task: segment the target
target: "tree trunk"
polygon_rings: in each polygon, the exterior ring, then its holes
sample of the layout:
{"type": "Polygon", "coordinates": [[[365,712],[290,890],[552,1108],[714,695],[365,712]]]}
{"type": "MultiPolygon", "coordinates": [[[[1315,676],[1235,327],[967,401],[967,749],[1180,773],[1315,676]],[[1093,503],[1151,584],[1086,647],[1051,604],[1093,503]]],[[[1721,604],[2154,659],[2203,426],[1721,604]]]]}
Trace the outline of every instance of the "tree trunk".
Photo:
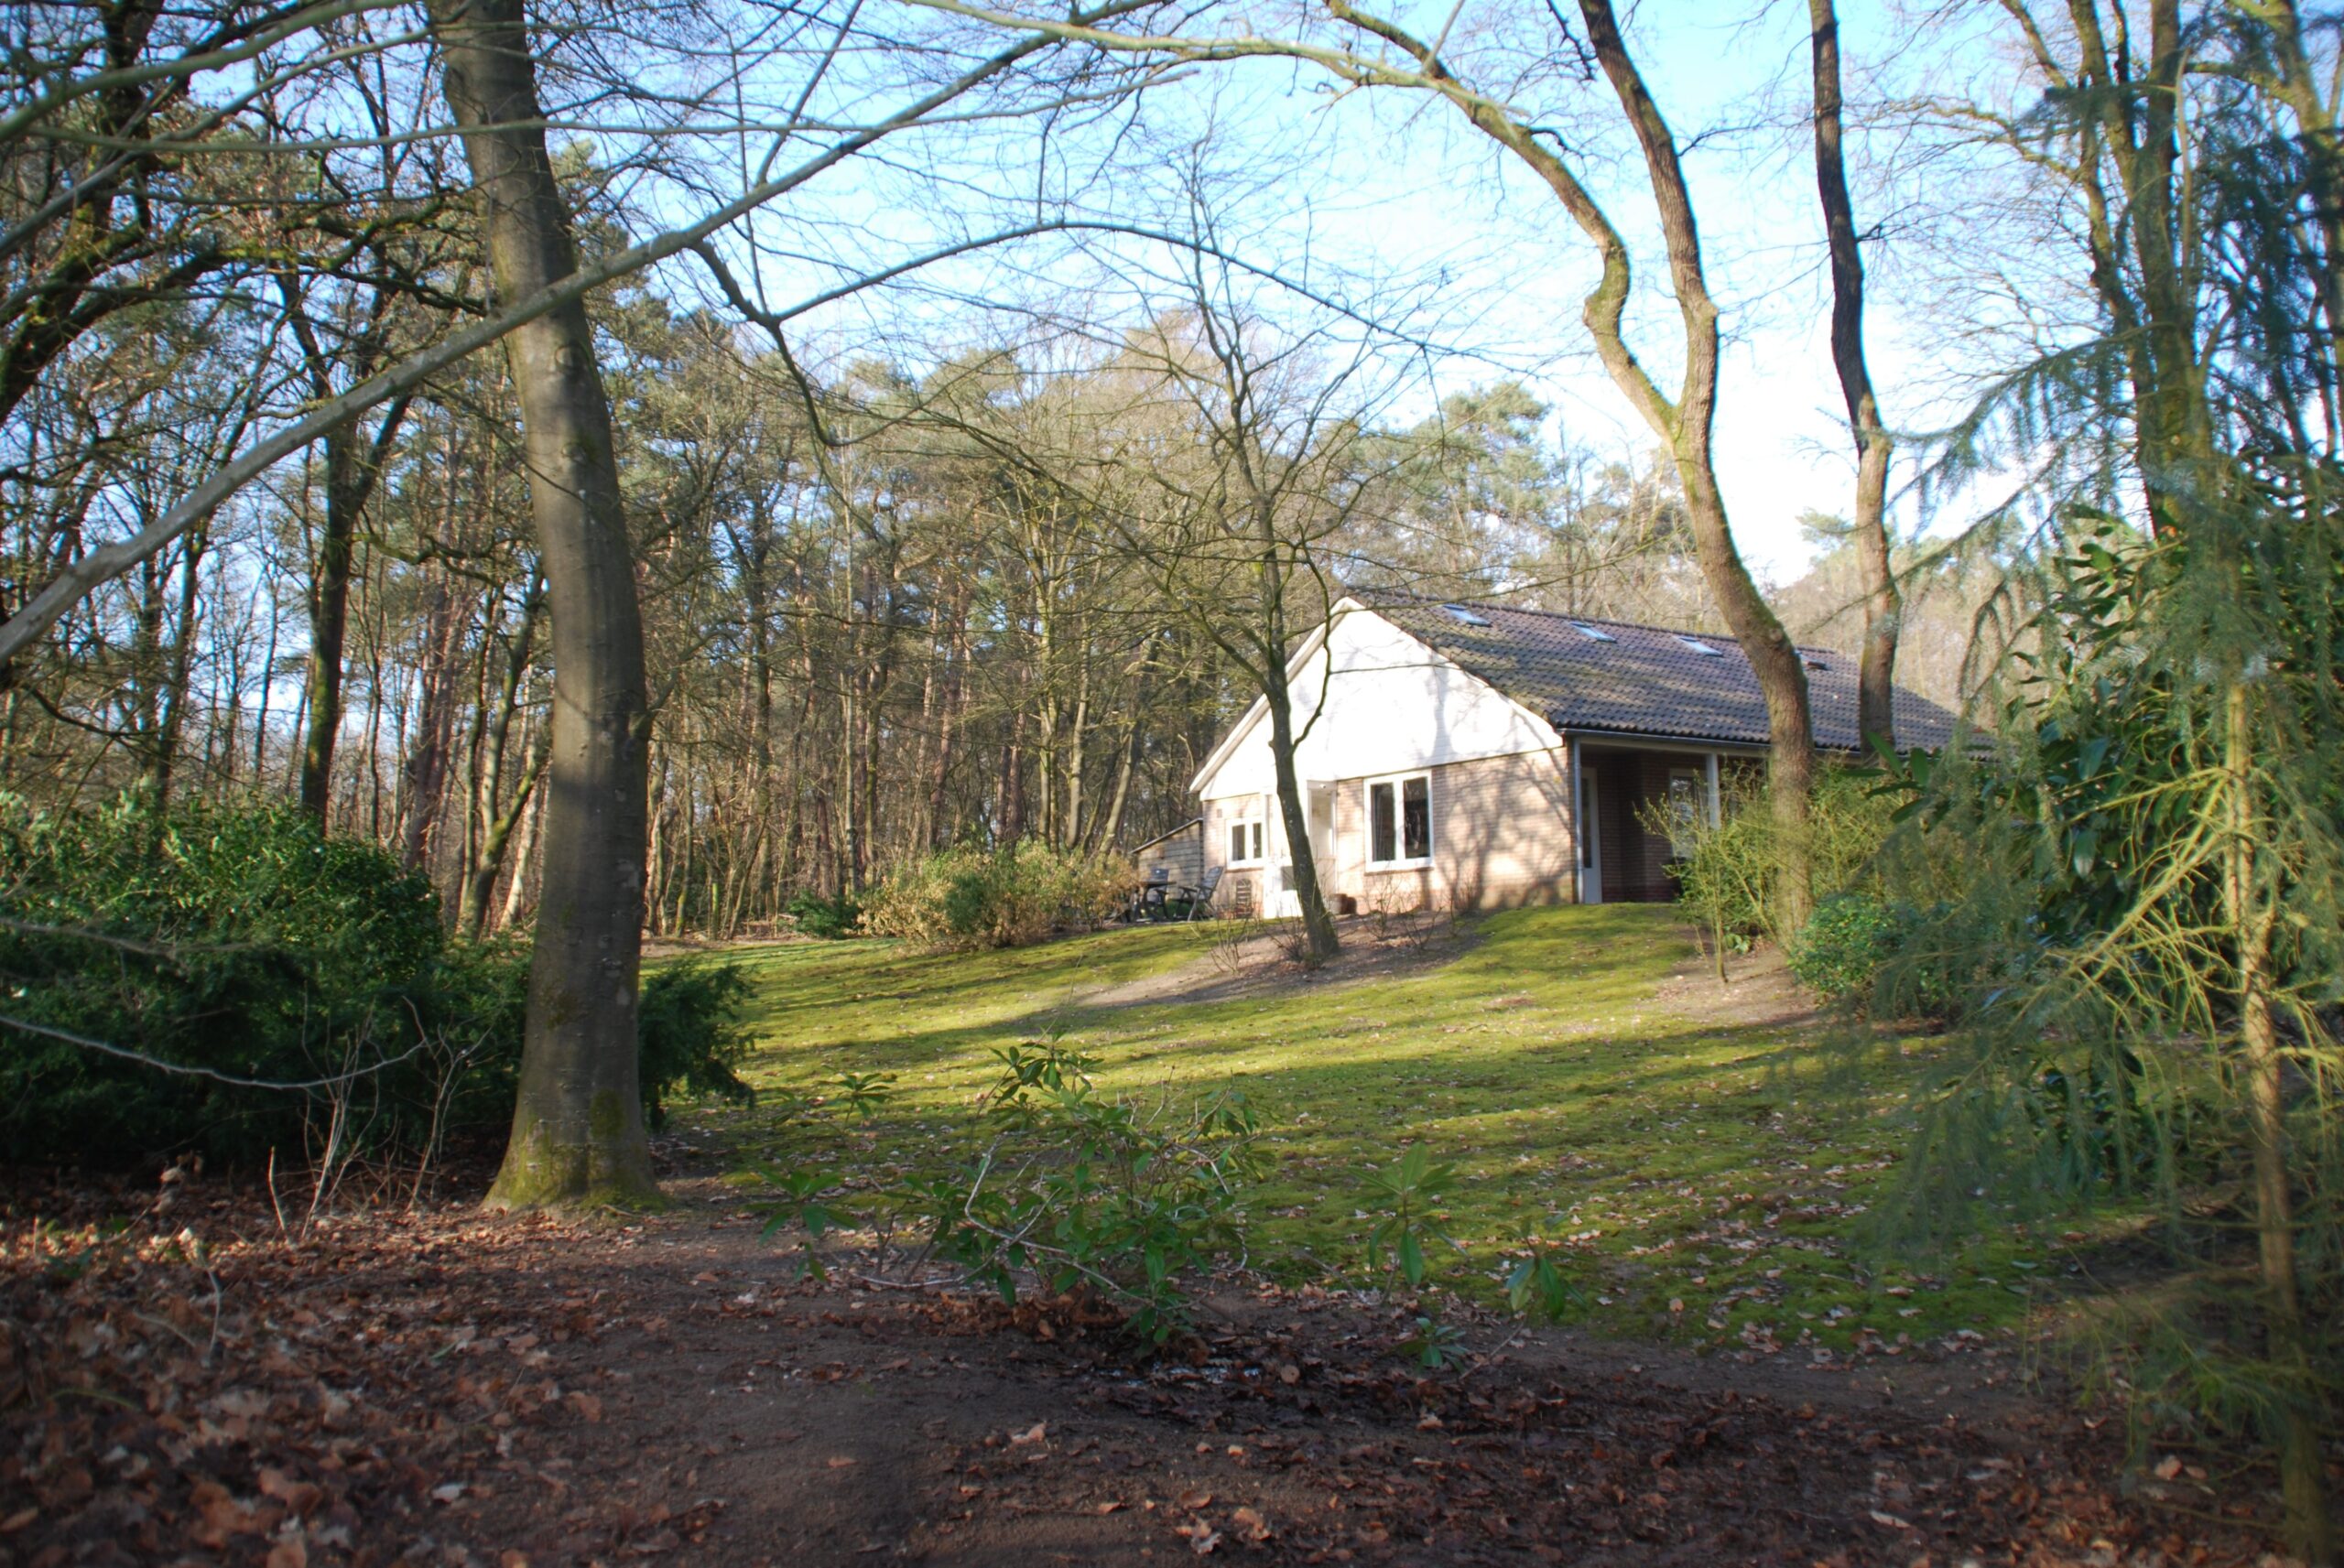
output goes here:
{"type": "Polygon", "coordinates": [[[200,572],[208,546],[208,525],[200,525],[189,532],[183,555],[176,630],[160,693],[162,705],[155,734],[155,750],[150,773],[150,797],[158,813],[168,807],[175,774],[191,669],[200,602],[200,572]]]}
{"type": "MultiPolygon", "coordinates": [[[[1668,444],[1684,486],[1703,576],[1760,685],[1769,715],[1769,800],[1776,835],[1776,917],[1786,936],[1803,926],[1813,900],[1807,822],[1815,765],[1809,694],[1803,660],[1740,557],[1714,469],[1711,447],[1719,371],[1718,310],[1709,293],[1691,200],[1672,134],[1625,47],[1609,0],[1580,0],[1590,42],[1640,144],[1666,241],[1674,291],[1686,336],[1686,369],[1676,403],[1664,399],[1626,346],[1622,328],[1628,278],[1625,249],[1607,257],[1606,280],[1590,299],[1587,313],[1607,368],[1668,444]]],[[[1615,246],[1620,241],[1607,220],[1601,226],[1615,246]]]]}
{"type": "Polygon", "coordinates": [[[931,849],[941,847],[950,837],[944,831],[948,795],[956,741],[965,719],[968,705],[966,675],[967,649],[966,623],[971,591],[964,586],[954,596],[946,650],[945,694],[940,705],[938,740],[926,784],[928,826],[922,847],[931,849]]]}
{"type": "Polygon", "coordinates": [[[1287,579],[1275,546],[1275,508],[1248,470],[1244,479],[1252,498],[1262,553],[1254,568],[1260,576],[1267,633],[1262,640],[1264,692],[1272,721],[1271,741],[1275,779],[1294,885],[1306,931],[1306,964],[1315,968],[1340,953],[1340,940],[1322,894],[1308,829],[1307,806],[1297,772],[1290,673],[1293,655],[1286,617],[1287,579]]]}
{"type": "Polygon", "coordinates": [[[481,774],[476,812],[483,829],[472,849],[460,899],[456,929],[475,940],[482,935],[490,899],[511,834],[523,818],[542,768],[542,754],[533,756],[509,805],[500,809],[511,731],[526,678],[536,626],[545,600],[541,584],[533,580],[523,601],[521,618],[514,633],[494,708],[478,744],[481,774]]]}
{"type": "Polygon", "coordinates": [[[256,732],[254,759],[254,782],[256,789],[265,787],[268,720],[270,713],[272,687],[281,622],[276,581],[273,578],[268,589],[268,633],[262,658],[256,717],[256,732]]]}
{"type": "MultiPolygon", "coordinates": [[[[2241,1058],[2246,1076],[2259,1267],[2268,1352],[2287,1382],[2306,1388],[2313,1378],[2298,1278],[2282,1047],[2273,1006],[2271,946],[2278,890],[2265,869],[2253,759],[2251,694],[2243,682],[2233,682],[2227,697],[2225,762],[2230,819],[2223,888],[2224,915],[2236,953],[2241,1058]]],[[[2306,1563],[2325,1565],[2335,1560],[2319,1434],[2314,1416],[2299,1397],[2277,1413],[2275,1431],[2289,1546],[2306,1563]]]]}
{"type": "MultiPolygon", "coordinates": [[[[2344,138],[2339,138],[2336,103],[2321,94],[2319,75],[2304,43],[2302,16],[2295,0],[2283,0],[2267,10],[2273,50],[2281,72],[2274,91],[2295,117],[2305,165],[2305,181],[2321,236],[2319,278],[2322,311],[2326,323],[2330,373],[2344,384],[2344,138]]],[[[2331,406],[2330,427],[2334,432],[2336,416],[2331,406]]]]}
{"type": "Polygon", "coordinates": [[[440,857],[441,833],[456,729],[457,697],[462,640],[471,608],[469,589],[460,598],[452,575],[442,569],[435,573],[427,593],[418,684],[418,715],[414,744],[404,762],[405,789],[408,808],[403,827],[402,860],[407,870],[430,872],[440,857]]]}
{"type": "Polygon", "coordinates": [[[1308,964],[1315,967],[1330,959],[1340,952],[1340,938],[1323,898],[1308,827],[1307,809],[1297,771],[1291,694],[1282,665],[1265,692],[1272,721],[1271,741],[1275,775],[1287,850],[1305,928],[1308,964]]]}
{"type": "MultiPolygon", "coordinates": [[[[530,877],[534,870],[538,830],[545,816],[545,791],[540,787],[533,789],[528,808],[519,820],[518,838],[510,851],[511,869],[507,877],[506,891],[494,930],[508,930],[516,925],[528,907],[530,877]]],[[[532,765],[537,779],[541,781],[546,759],[541,754],[532,765]]]]}
{"type": "Polygon", "coordinates": [[[1667,449],[1683,486],[1704,580],[1760,685],[1769,715],[1769,801],[1776,833],[1776,919],[1781,930],[1796,932],[1813,902],[1807,821],[1815,764],[1809,694],[1802,658],[1739,556],[1713,467],[1712,440],[1720,362],[1719,311],[1708,290],[1698,226],[1674,136],[1626,47],[1610,0],[1579,0],[1589,42],[1638,142],[1666,243],[1672,288],[1684,334],[1684,373],[1675,399],[1661,390],[1627,341],[1623,321],[1633,277],[1630,252],[1614,223],[1563,157],[1537,131],[1462,86],[1432,48],[1392,24],[1356,10],[1344,0],[1329,0],[1337,18],[1402,48],[1417,60],[1427,86],[1449,97],[1475,127],[1514,154],[1545,182],[1601,256],[1601,276],[1583,303],[1582,313],[1608,376],[1667,449]]]}
{"type": "Polygon", "coordinates": [[[1832,352],[1856,445],[1858,462],[1853,538],[1865,596],[1863,631],[1859,673],[1858,729],[1861,741],[1894,748],[1893,679],[1903,611],[1884,519],[1886,489],[1894,442],[1882,421],[1866,360],[1863,334],[1863,265],[1846,180],[1842,144],[1842,107],[1838,27],[1833,0],[1809,0],[1818,186],[1825,220],[1833,287],[1832,352]]]}
{"type": "Polygon", "coordinates": [[[310,651],[306,696],[307,728],[302,745],[299,786],[299,807],[324,827],[330,808],[334,753],[342,716],[342,691],[349,595],[357,527],[409,403],[403,396],[389,404],[371,442],[362,442],[354,423],[336,427],[324,438],[326,459],[326,514],[309,595],[310,651]]]}
{"type": "MultiPolygon", "coordinates": [[[[641,1108],[636,1006],[643,911],[648,719],[640,615],[621,498],[610,413],[583,303],[570,302],[516,330],[505,341],[523,418],[533,518],[549,598],[554,692],[538,906],[521,1075],[511,1139],[489,1202],[495,1208],[585,1208],[658,1200],[641,1108]]],[[[445,60],[443,84],[480,194],[494,287],[504,299],[524,298],[571,274],[577,265],[566,210],[548,157],[523,0],[432,0],[429,16],[445,60]]]]}

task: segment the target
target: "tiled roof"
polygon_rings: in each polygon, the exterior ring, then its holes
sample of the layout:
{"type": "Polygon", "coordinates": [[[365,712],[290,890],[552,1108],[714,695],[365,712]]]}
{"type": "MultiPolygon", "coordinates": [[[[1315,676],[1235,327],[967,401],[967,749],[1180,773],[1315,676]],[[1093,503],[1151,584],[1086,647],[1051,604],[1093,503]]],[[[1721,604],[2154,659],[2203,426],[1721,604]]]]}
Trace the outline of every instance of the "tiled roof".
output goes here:
{"type": "MultiPolygon", "coordinates": [[[[1678,633],[1640,625],[1477,602],[1458,602],[1462,618],[1441,601],[1394,592],[1357,593],[1354,598],[1565,731],[1602,731],[1759,745],[1768,742],[1768,719],[1760,687],[1738,643],[1729,636],[1678,633]]],[[[1858,750],[1856,658],[1829,650],[1804,649],[1817,744],[1827,749],[1858,750]]],[[[1894,697],[1894,724],[1899,749],[1939,750],[1951,740],[1955,717],[1937,705],[1898,687],[1894,697]]]]}

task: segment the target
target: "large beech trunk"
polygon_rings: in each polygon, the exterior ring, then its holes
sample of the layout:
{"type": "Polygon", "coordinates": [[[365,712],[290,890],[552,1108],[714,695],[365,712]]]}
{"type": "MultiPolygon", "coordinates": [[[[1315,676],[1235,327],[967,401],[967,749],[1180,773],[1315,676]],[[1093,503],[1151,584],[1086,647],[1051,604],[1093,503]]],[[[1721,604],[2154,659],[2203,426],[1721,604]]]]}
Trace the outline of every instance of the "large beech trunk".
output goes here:
{"type": "MultiPolygon", "coordinates": [[[[554,683],[539,894],[521,1078],[510,1142],[489,1201],[492,1206],[580,1208],[657,1201],[640,1101],[636,1011],[646,830],[646,697],[639,609],[622,508],[609,406],[582,303],[571,302],[515,330],[505,341],[523,419],[533,519],[548,589],[554,683]]],[[[569,219],[547,153],[523,0],[431,0],[431,24],[445,58],[444,88],[479,191],[494,286],[504,299],[525,298],[576,271],[569,219]]]]}

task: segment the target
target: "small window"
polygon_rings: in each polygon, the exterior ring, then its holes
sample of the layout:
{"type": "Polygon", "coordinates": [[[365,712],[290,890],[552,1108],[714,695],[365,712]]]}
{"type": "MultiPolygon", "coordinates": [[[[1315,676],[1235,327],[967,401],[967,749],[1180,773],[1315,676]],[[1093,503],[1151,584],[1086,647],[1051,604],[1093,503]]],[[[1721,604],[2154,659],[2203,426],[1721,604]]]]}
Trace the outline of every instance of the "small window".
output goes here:
{"type": "Polygon", "coordinates": [[[1428,773],[1420,773],[1370,783],[1367,792],[1370,865],[1391,866],[1428,861],[1432,854],[1428,773]]]}
{"type": "Polygon", "coordinates": [[[1691,854],[1706,816],[1704,796],[1706,792],[1700,772],[1690,769],[1671,769],[1667,779],[1666,816],[1673,856],[1682,859],[1691,854]]]}
{"type": "Polygon", "coordinates": [[[1477,627],[1486,627],[1492,624],[1489,620],[1471,609],[1459,604],[1443,604],[1442,609],[1461,624],[1477,627]]]}
{"type": "Polygon", "coordinates": [[[1679,635],[1676,639],[1686,647],[1698,654],[1712,657],[1722,657],[1721,650],[1691,637],[1679,635]]]}
{"type": "Polygon", "coordinates": [[[1601,643],[1612,643],[1616,640],[1612,634],[1598,628],[1577,622],[1570,622],[1572,629],[1587,639],[1601,643]]]}
{"type": "Polygon", "coordinates": [[[1229,861],[1232,865],[1259,864],[1264,859],[1264,823],[1257,817],[1232,822],[1230,826],[1230,848],[1229,861]]]}

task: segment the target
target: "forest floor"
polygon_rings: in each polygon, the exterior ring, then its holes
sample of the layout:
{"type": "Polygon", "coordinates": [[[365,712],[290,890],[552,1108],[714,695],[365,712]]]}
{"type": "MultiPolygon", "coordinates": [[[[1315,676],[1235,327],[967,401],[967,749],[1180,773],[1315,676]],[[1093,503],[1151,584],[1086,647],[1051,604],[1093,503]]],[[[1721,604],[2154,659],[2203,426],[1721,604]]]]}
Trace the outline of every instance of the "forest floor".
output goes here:
{"type": "Polygon", "coordinates": [[[1746,966],[1722,995],[1664,914],[1587,910],[1500,917],[1466,933],[1384,934],[1394,950],[1333,979],[1298,977],[1267,950],[1237,965],[1206,935],[1126,931],[1012,954],[946,958],[870,943],[791,944],[749,953],[761,1002],[758,1108],[693,1109],[657,1142],[671,1208],[600,1226],[482,1216],[485,1165],[455,1164],[434,1202],[282,1220],[263,1186],[181,1173],[160,1186],[0,1173],[0,1568],[97,1563],[722,1564],[1269,1563],[2269,1564],[2270,1478],[2227,1457],[2128,1436],[2122,1413],[2081,1405],[2054,1371],[2056,1319],[2093,1288],[2073,1260],[2086,1238],[2015,1225],[1948,1257],[1892,1260],[1859,1246],[1852,1222],[1889,1164],[1894,1130],[1864,1095],[1825,1091],[1814,1022],[1778,976],[1746,966]],[[1200,1087],[1238,1076],[1275,1111],[1281,1162],[1257,1204],[1255,1267],[1214,1284],[1192,1337],[1148,1357],[1081,1303],[993,1301],[859,1278],[870,1237],[835,1236],[828,1281],[803,1278],[798,1243],[763,1236],[758,1206],[772,1162],[821,1170],[846,1191],[950,1165],[998,1044],[1044,1033],[1080,1043],[1107,1087],[1200,1087]],[[1360,1288],[1357,1169],[1418,1140],[1461,1167],[1441,1307],[1466,1354],[1432,1372],[1398,1353],[1414,1311],[1360,1288]],[[1497,1311],[1487,1266],[1531,1234],[1568,1245],[1592,1294],[1570,1329],[1530,1328],[1497,1311]],[[884,1090],[849,1093],[842,1073],[895,1073],[884,1090]],[[1152,1001],[1116,989],[1186,973],[1152,1001]]]}
{"type": "Polygon", "coordinates": [[[710,1162],[669,1167],[673,1209],[619,1227],[484,1219],[473,1205],[343,1216],[288,1241],[255,1190],[186,1179],[159,1213],[149,1192],[16,1181],[0,1261],[0,1563],[496,1564],[1169,1563],[1204,1555],[1244,1563],[1956,1564],[2268,1564],[2268,1482],[2212,1455],[2158,1447],[2130,1462],[2122,1425],[2035,1384],[2017,1346],[1826,1364],[1803,1357],[1731,1357],[1483,1321],[1472,1366],[1427,1374],[1393,1354],[1402,1326],[1354,1296],[1258,1285],[1216,1297],[1195,1344],[1152,1360],[1081,1308],[803,1281],[710,1162]]]}

